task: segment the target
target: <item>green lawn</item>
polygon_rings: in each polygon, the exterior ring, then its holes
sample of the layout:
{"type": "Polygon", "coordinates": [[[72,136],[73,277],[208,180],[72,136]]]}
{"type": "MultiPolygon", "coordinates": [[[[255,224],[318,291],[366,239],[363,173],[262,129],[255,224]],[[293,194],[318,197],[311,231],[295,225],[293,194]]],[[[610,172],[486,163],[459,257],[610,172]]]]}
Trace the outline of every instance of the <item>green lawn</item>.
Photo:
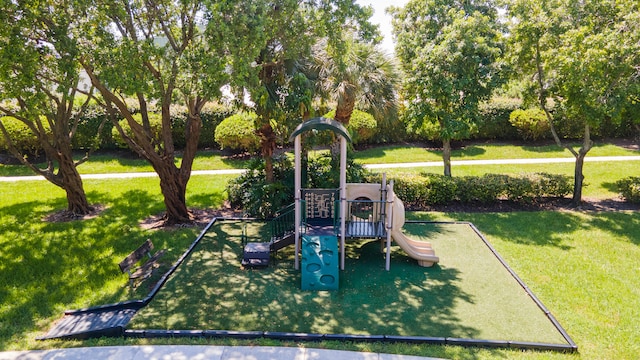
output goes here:
{"type": "MultiPolygon", "coordinates": [[[[476,144],[467,145],[460,149],[452,149],[452,160],[478,160],[497,159],[542,158],[565,157],[570,158],[574,156],[567,150],[554,145],[540,146],[518,146],[506,144],[476,144]]],[[[383,146],[355,152],[355,159],[359,162],[364,164],[442,161],[442,151],[432,150],[413,145],[395,145],[393,146],[383,146]]],[[[638,151],[629,150],[610,144],[596,144],[587,156],[624,156],[639,155],[638,151]]]]}
{"type": "MultiPolygon", "coordinates": [[[[476,144],[452,151],[452,160],[476,160],[499,159],[572,157],[568,150],[559,148],[555,145],[541,146],[519,146],[503,144],[476,144]]],[[[416,145],[395,145],[391,146],[382,146],[354,152],[354,159],[358,162],[363,164],[441,161],[441,152],[424,148],[416,145]]],[[[145,161],[128,152],[123,151],[118,153],[98,153],[91,156],[89,161],[79,166],[79,171],[83,174],[90,174],[136,172],[148,172],[153,171],[152,167],[145,161]]],[[[194,161],[193,170],[234,169],[240,169],[246,167],[247,159],[234,159],[222,155],[220,151],[205,150],[199,152],[194,161]]],[[[587,157],[604,156],[626,156],[639,155],[638,151],[629,150],[610,144],[598,144],[588,153],[587,157]]],[[[17,176],[34,175],[29,169],[20,165],[0,165],[0,176],[17,176]]],[[[318,150],[311,153],[317,155],[327,151],[318,150]]],[[[177,159],[178,163],[182,159],[178,155],[177,159]]],[[[82,155],[77,155],[78,160],[82,155]]]]}
{"type": "MultiPolygon", "coordinates": [[[[152,172],[153,168],[146,160],[141,159],[129,152],[121,151],[112,153],[98,153],[91,155],[89,160],[78,167],[81,174],[127,173],[130,172],[152,172]]],[[[200,150],[194,161],[193,170],[228,169],[234,169],[246,167],[247,160],[235,159],[222,155],[220,151],[200,150]]],[[[21,165],[4,165],[0,164],[0,176],[24,176],[33,175],[32,171],[21,165]]],[[[179,153],[176,160],[178,165],[181,160],[179,153]]],[[[83,154],[77,154],[76,159],[82,158],[83,154]]],[[[38,164],[41,168],[46,164],[38,164]]]]}

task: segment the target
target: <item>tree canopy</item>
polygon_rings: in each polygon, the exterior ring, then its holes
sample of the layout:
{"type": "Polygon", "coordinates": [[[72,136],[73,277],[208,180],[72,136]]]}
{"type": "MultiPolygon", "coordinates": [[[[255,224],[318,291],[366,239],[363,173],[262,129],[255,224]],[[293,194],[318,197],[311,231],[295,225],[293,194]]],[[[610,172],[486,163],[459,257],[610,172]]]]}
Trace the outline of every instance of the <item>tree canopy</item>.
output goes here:
{"type": "Polygon", "coordinates": [[[54,184],[65,190],[67,197],[68,211],[76,215],[88,214],[92,209],[85,195],[81,178],[75,166],[87,160],[86,156],[80,161],[74,161],[71,141],[78,128],[80,116],[91,99],[90,93],[80,94],[78,87],[80,79],[77,48],[73,39],[72,20],[79,15],[74,8],[48,6],[40,2],[22,1],[4,2],[0,8],[0,111],[25,125],[37,140],[45,155],[46,167],[37,167],[14,145],[14,141],[0,119],[0,136],[4,136],[10,152],[25,165],[54,184]]]}
{"type": "Polygon", "coordinates": [[[402,8],[390,8],[393,17],[393,32],[397,40],[396,51],[404,72],[404,96],[407,103],[407,115],[411,120],[410,127],[419,128],[426,122],[436,123],[439,127],[439,136],[444,145],[443,157],[446,175],[450,175],[450,140],[467,136],[478,111],[478,102],[488,99],[494,89],[502,84],[504,78],[502,57],[504,49],[501,28],[497,15],[497,6],[493,1],[423,0],[411,0],[402,8]]]}
{"type": "Polygon", "coordinates": [[[547,0],[534,2],[521,0],[513,0],[509,8],[512,18],[510,47],[514,66],[521,75],[530,80],[529,96],[537,99],[537,105],[544,110],[552,129],[553,136],[558,145],[566,147],[576,158],[574,194],[573,200],[576,205],[581,202],[583,177],[582,169],[584,158],[593,145],[591,131],[601,126],[607,120],[613,122],[620,121],[623,115],[632,112],[638,113],[639,104],[635,99],[640,91],[640,19],[639,4],[635,1],[589,0],[577,2],[566,0],[547,0]],[[582,145],[577,149],[563,143],[554,126],[555,118],[561,116],[575,119],[584,125],[582,145]],[[553,100],[554,107],[549,106],[549,100],[553,100]]]}

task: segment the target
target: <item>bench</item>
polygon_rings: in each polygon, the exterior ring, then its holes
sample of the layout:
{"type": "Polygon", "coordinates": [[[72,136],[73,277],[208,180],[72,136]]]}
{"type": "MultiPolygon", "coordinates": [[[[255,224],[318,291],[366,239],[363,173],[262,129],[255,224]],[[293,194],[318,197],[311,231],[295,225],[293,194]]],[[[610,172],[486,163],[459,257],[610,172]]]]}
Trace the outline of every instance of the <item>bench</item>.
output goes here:
{"type": "Polygon", "coordinates": [[[158,259],[165,254],[166,250],[161,250],[152,255],[151,252],[154,248],[153,244],[149,238],[143,244],[127,256],[124,260],[119,263],[119,267],[122,273],[128,273],[130,285],[133,288],[136,281],[139,280],[141,281],[151,276],[153,269],[158,266],[158,259]],[[139,262],[146,258],[145,262],[141,266],[136,266],[139,262]]]}

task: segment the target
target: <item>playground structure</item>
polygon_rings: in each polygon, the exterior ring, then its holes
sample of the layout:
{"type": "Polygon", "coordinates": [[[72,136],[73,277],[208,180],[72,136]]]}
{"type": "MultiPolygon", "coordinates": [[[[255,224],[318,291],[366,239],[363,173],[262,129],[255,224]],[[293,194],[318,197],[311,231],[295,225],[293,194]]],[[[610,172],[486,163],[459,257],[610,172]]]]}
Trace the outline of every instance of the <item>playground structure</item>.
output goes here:
{"type": "Polygon", "coordinates": [[[391,241],[395,241],[410,257],[416,259],[420,266],[430,267],[439,261],[430,243],[409,238],[401,230],[405,221],[404,204],[396,195],[393,189],[393,181],[388,183],[383,174],[381,183],[376,184],[356,183],[346,183],[346,167],[347,141],[351,141],[348,132],[341,124],[331,119],[323,118],[315,118],[300,124],[290,136],[294,142],[295,162],[295,203],[280,213],[272,222],[272,240],[268,243],[248,243],[244,248],[243,264],[247,266],[264,266],[268,264],[269,254],[291,244],[296,246],[294,268],[302,270],[303,288],[312,289],[336,289],[338,272],[333,269],[334,265],[344,271],[345,263],[345,244],[348,239],[379,239],[386,259],[385,269],[390,270],[391,241]],[[311,130],[330,130],[341,136],[340,185],[338,189],[307,189],[302,187],[301,144],[301,134],[311,130]],[[340,254],[339,263],[335,259],[336,251],[340,254]],[[339,248],[334,250],[333,243],[339,244],[339,248]]]}

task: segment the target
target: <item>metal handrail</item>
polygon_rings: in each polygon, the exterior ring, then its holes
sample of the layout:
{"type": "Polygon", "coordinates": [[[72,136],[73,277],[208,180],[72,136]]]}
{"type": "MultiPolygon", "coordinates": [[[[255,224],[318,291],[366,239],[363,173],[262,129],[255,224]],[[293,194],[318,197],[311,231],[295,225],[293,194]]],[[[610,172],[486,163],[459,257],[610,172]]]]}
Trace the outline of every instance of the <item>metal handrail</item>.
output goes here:
{"type": "Polygon", "coordinates": [[[295,202],[281,209],[277,212],[277,216],[273,218],[270,222],[271,226],[271,234],[272,238],[281,237],[295,230],[295,202]]]}

